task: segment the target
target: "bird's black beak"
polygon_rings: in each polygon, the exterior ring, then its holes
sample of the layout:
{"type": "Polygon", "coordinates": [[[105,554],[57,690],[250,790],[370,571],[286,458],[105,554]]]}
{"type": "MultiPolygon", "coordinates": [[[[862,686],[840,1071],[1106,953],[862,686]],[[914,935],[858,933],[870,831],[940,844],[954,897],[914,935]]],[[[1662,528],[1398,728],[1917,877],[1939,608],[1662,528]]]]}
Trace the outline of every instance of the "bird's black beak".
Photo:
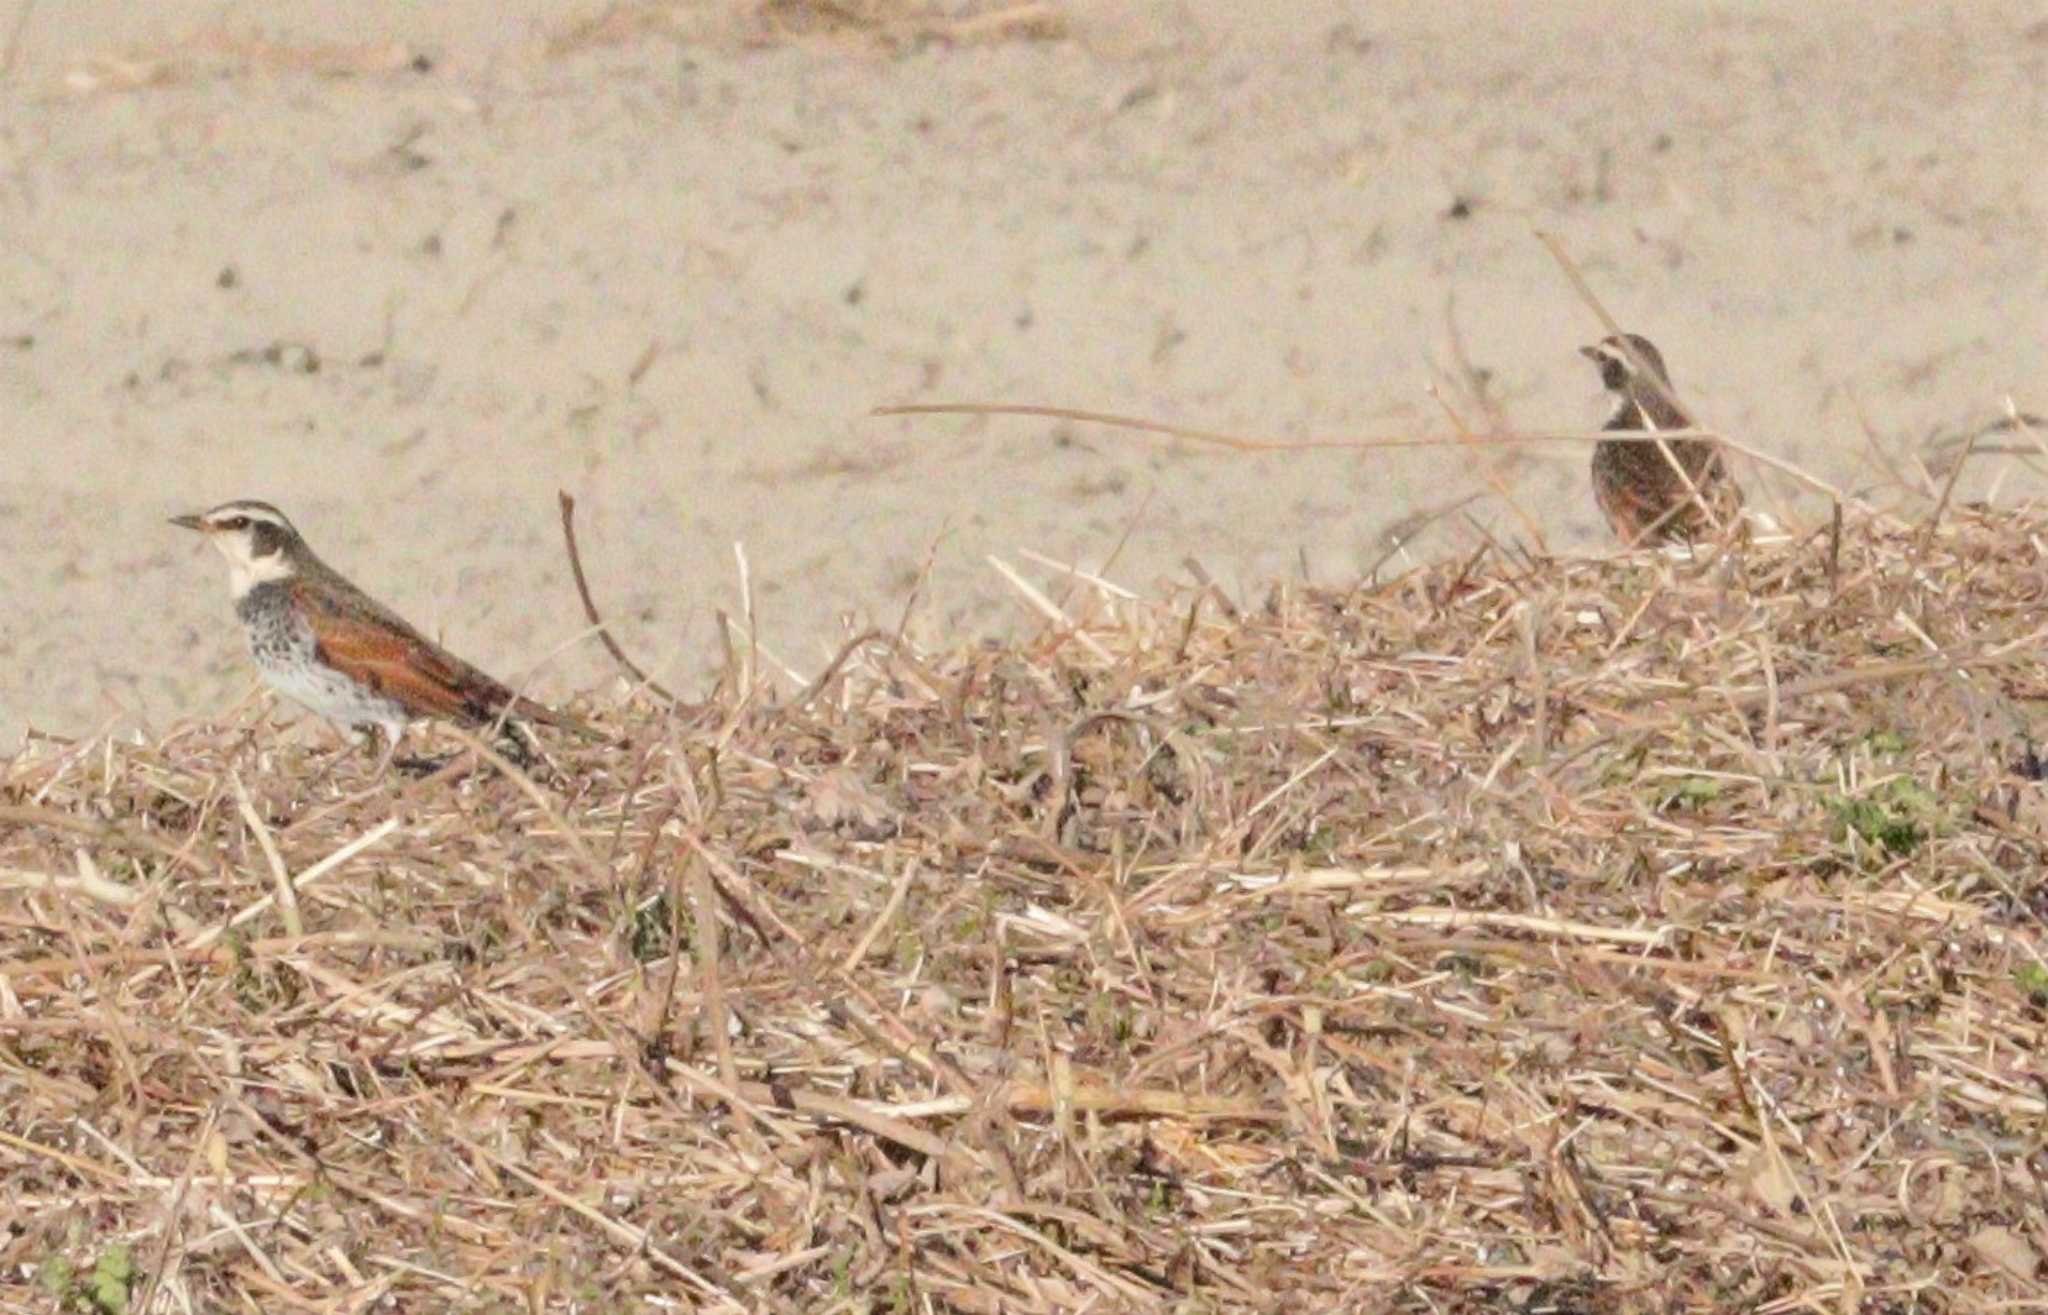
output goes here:
{"type": "Polygon", "coordinates": [[[1581,355],[1597,362],[1603,359],[1603,355],[1597,346],[1588,345],[1578,348],[1581,355]]]}
{"type": "Polygon", "coordinates": [[[195,531],[204,532],[204,524],[200,516],[196,514],[186,514],[169,518],[169,523],[184,528],[195,531]]]}

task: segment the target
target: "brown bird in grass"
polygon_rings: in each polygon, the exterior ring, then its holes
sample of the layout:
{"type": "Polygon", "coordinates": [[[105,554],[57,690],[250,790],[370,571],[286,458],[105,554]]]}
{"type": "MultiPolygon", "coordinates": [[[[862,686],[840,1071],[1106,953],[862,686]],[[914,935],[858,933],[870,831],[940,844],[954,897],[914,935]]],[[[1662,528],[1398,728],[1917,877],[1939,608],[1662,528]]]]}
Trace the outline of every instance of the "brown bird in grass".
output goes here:
{"type": "MultiPolygon", "coordinates": [[[[1728,472],[1726,456],[1716,440],[1678,437],[1667,441],[1603,440],[1596,444],[1591,461],[1592,484],[1600,508],[1621,540],[1630,546],[1709,537],[1736,521],[1742,502],[1741,491],[1728,472]]],[[[1580,349],[1599,366],[1603,385],[1616,396],[1616,407],[1603,428],[1609,431],[1655,431],[1690,428],[1691,420],[1676,403],[1663,359],[1653,344],[1638,334],[1623,334],[1580,349]]]]}
{"type": "Polygon", "coordinates": [[[376,771],[389,767],[406,724],[415,717],[441,717],[471,728],[487,728],[502,722],[532,721],[603,739],[590,729],[512,691],[488,675],[445,651],[320,560],[281,511],[265,502],[244,500],[225,503],[206,512],[172,517],[170,523],[199,532],[227,559],[234,607],[246,629],[252,657],[270,687],[345,728],[385,733],[389,742],[376,771]]]}

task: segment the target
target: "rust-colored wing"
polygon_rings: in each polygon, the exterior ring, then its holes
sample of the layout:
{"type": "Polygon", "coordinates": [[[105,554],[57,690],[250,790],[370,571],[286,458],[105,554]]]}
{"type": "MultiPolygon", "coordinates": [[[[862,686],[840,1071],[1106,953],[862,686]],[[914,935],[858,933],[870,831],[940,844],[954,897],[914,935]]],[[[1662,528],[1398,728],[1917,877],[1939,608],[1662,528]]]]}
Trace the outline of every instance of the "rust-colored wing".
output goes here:
{"type": "Polygon", "coordinates": [[[403,705],[414,716],[437,716],[473,725],[489,723],[514,699],[512,693],[489,676],[438,647],[401,620],[368,601],[298,581],[291,587],[300,612],[312,629],[319,657],[337,670],[403,705]]]}
{"type": "Polygon", "coordinates": [[[1736,521],[1743,501],[1741,491],[1728,473],[1725,458],[1714,444],[1677,440],[1671,442],[1672,455],[1686,470],[1682,479],[1665,454],[1649,444],[1606,442],[1597,445],[1592,466],[1594,490],[1599,506],[1620,539],[1629,546],[1646,538],[1657,543],[1694,538],[1722,529],[1736,521]]]}

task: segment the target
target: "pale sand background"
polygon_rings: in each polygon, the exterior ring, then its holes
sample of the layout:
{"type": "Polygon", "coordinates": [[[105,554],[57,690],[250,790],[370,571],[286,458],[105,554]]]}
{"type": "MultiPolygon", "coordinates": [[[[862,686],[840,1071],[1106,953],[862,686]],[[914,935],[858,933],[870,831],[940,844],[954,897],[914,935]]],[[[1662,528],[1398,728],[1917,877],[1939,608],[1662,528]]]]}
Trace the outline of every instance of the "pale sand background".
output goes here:
{"type": "MultiPolygon", "coordinates": [[[[1587,425],[1601,414],[1593,374],[1572,350],[1599,332],[1530,230],[1559,232],[1616,313],[1663,344],[1684,392],[1721,427],[1849,486],[1881,482],[1862,424],[1894,453],[1992,415],[2006,394],[2040,409],[2048,288],[2048,23],[2039,4],[1591,3],[1068,3],[1065,36],[892,51],[853,34],[772,40],[751,4],[247,3],[38,0],[0,90],[0,553],[0,745],[27,723],[67,734],[221,708],[250,678],[217,563],[162,518],[232,496],[272,497],[331,561],[467,656],[516,681],[581,628],[555,526],[555,489],[576,494],[595,587],[632,649],[683,690],[698,691],[715,652],[713,608],[736,609],[735,540],[750,556],[762,641],[809,674],[852,617],[892,623],[928,549],[938,544],[923,639],[1013,627],[1021,608],[983,561],[1027,548],[1094,566],[1129,533],[1112,575],[1144,588],[1193,555],[1232,590],[1292,571],[1338,581],[1379,559],[1390,524],[1485,486],[1459,452],[1231,457],[1043,421],[866,420],[874,402],[945,398],[1054,401],[1277,435],[1443,430],[1428,384],[1457,382],[1452,323],[1515,425],[1587,425]],[[377,43],[430,57],[431,71],[374,67],[377,43]]],[[[1561,551],[1602,547],[1577,448],[1504,457],[1506,474],[1561,551]]],[[[610,674],[593,645],[541,669],[539,691],[557,696],[610,674]]],[[[1452,551],[1476,531],[1446,523],[1415,551],[1452,551]]],[[[1470,510],[1505,535],[1520,526],[1491,496],[1470,510]]]]}

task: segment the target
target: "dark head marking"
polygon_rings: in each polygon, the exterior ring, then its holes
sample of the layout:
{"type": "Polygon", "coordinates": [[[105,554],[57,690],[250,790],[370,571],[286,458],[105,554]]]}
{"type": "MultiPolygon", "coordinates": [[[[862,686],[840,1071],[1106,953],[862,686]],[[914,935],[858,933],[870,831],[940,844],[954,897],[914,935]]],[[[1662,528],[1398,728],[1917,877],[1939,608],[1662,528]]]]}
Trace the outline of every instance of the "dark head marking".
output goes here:
{"type": "Polygon", "coordinates": [[[1581,348],[1582,353],[1599,365],[1603,387],[1618,393],[1629,391],[1638,372],[1623,344],[1660,380],[1669,388],[1668,371],[1658,350],[1648,339],[1632,332],[1617,336],[1611,336],[1592,346],[1581,348]]]}
{"type": "Polygon", "coordinates": [[[288,520],[276,507],[258,501],[246,500],[221,504],[208,512],[201,518],[207,528],[213,532],[247,534],[251,553],[252,558],[268,557],[281,552],[296,534],[288,520]]]}

